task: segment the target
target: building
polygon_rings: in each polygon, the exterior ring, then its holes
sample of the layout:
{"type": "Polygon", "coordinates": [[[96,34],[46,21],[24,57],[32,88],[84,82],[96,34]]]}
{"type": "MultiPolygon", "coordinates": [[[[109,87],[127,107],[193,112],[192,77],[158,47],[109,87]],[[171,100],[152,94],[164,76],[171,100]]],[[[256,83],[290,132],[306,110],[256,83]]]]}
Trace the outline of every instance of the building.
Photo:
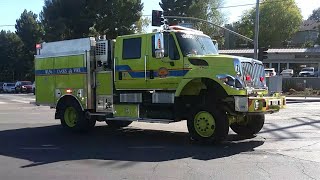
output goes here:
{"type": "MultiPolygon", "coordinates": [[[[266,52],[268,52],[268,58],[263,61],[264,64],[266,68],[275,68],[276,72],[279,73],[283,70],[286,69],[293,69],[295,75],[299,74],[302,68],[307,67],[315,67],[316,71],[320,70],[320,47],[315,47],[317,48],[300,48],[278,49],[270,49],[266,52]]],[[[233,50],[219,50],[220,55],[221,54],[225,54],[241,56],[246,57],[253,58],[254,49],[235,49],[233,50]]]]}
{"type": "Polygon", "coordinates": [[[304,44],[308,42],[312,42],[312,43],[316,42],[319,33],[320,21],[312,20],[305,20],[301,25],[298,32],[293,36],[292,41],[288,44],[289,46],[302,47],[304,44]]]}

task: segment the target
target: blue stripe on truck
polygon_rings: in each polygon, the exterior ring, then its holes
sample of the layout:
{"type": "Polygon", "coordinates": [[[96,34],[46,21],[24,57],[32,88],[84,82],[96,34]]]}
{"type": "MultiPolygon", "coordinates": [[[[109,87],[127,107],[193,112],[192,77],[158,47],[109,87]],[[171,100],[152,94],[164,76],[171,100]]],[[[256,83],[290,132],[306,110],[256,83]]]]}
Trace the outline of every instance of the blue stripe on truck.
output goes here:
{"type": "Polygon", "coordinates": [[[87,73],[87,68],[85,67],[80,67],[76,68],[70,68],[54,69],[38,70],[35,71],[35,75],[41,76],[42,75],[59,75],[76,74],[80,74],[87,73]]]}

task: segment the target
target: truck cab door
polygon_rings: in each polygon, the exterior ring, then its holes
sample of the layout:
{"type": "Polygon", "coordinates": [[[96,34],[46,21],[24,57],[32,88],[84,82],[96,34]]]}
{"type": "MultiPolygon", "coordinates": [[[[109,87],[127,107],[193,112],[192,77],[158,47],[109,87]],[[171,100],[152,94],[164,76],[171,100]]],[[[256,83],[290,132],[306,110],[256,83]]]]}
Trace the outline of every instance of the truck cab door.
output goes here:
{"type": "Polygon", "coordinates": [[[155,53],[155,43],[158,43],[156,39],[154,34],[148,35],[148,55],[147,68],[148,72],[147,85],[149,89],[153,89],[174,90],[177,88],[179,83],[183,77],[187,73],[183,68],[183,57],[180,50],[174,33],[165,32],[163,35],[164,57],[160,59],[157,59],[155,53]]]}
{"type": "Polygon", "coordinates": [[[146,65],[147,58],[146,51],[146,47],[147,41],[146,43],[147,35],[135,35],[133,36],[126,36],[118,37],[116,41],[115,52],[114,68],[115,74],[114,80],[115,82],[115,86],[117,90],[142,90],[146,89],[147,72],[146,65]]]}

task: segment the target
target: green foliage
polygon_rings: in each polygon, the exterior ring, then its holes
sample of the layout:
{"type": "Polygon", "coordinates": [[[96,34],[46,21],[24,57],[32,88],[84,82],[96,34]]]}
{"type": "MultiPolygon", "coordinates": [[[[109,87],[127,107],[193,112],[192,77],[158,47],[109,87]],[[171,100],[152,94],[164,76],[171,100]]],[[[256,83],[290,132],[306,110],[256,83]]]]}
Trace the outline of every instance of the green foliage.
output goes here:
{"type": "Polygon", "coordinates": [[[89,28],[93,26],[94,20],[92,13],[88,8],[88,0],[46,0],[44,5],[43,10],[40,14],[40,18],[45,30],[45,41],[53,41],[84,37],[89,35],[89,28]]]}
{"type": "MultiPolygon", "coordinates": [[[[260,7],[260,23],[259,44],[260,46],[271,47],[282,47],[283,42],[290,40],[293,35],[298,31],[300,26],[302,22],[302,16],[300,10],[294,0],[278,1],[268,0],[264,0],[260,7]]],[[[253,38],[254,36],[255,13],[255,9],[251,9],[244,14],[241,19],[239,27],[239,32],[244,35],[253,38]]]]}
{"type": "Polygon", "coordinates": [[[313,10],[313,13],[309,16],[308,20],[313,20],[320,21],[320,8],[313,10]]]}
{"type": "Polygon", "coordinates": [[[310,48],[314,47],[314,42],[312,41],[309,41],[305,42],[302,46],[302,48],[310,48]]]}
{"type": "Polygon", "coordinates": [[[23,59],[24,50],[23,47],[23,43],[17,34],[14,33],[9,31],[8,32],[4,31],[1,31],[0,34],[0,81],[13,81],[17,79],[24,78],[25,68],[24,70],[25,64],[22,59],[23,59]]]}
{"type": "Polygon", "coordinates": [[[37,21],[37,15],[30,11],[24,10],[19,19],[16,20],[16,34],[19,36],[23,43],[23,51],[21,55],[23,57],[17,66],[19,66],[23,65],[23,72],[25,72],[25,77],[22,78],[26,79],[33,79],[34,73],[34,67],[33,69],[34,61],[34,55],[36,54],[35,47],[36,43],[39,43],[42,39],[43,34],[43,30],[41,25],[39,21],[37,21]]]}
{"type": "Polygon", "coordinates": [[[316,42],[316,44],[320,45],[320,26],[318,26],[318,36],[316,42]]]}
{"type": "MultiPolygon", "coordinates": [[[[221,25],[224,21],[222,14],[217,8],[221,5],[223,1],[221,0],[165,0],[161,0],[160,5],[164,12],[165,17],[166,16],[175,16],[190,17],[194,17],[202,19],[207,20],[218,25],[221,25]]],[[[219,31],[213,26],[206,23],[193,22],[191,21],[197,29],[204,31],[204,32],[212,37],[219,31]]],[[[169,24],[173,23],[188,22],[187,20],[175,19],[169,19],[169,24]]]]}
{"type": "Polygon", "coordinates": [[[30,11],[24,10],[24,12],[23,12],[18,20],[16,20],[16,26],[15,24],[16,30],[16,34],[20,37],[24,44],[26,50],[33,55],[34,53],[35,55],[35,44],[40,42],[42,38],[43,34],[43,30],[40,24],[41,23],[37,21],[37,15],[30,11]]]}
{"type": "Polygon", "coordinates": [[[147,17],[143,18],[142,16],[139,21],[136,22],[134,26],[136,27],[136,32],[139,33],[145,33],[146,31],[146,29],[145,28],[149,26],[151,23],[151,19],[147,17]]]}
{"type": "Polygon", "coordinates": [[[108,1],[104,0],[45,0],[45,5],[41,13],[40,18],[46,32],[45,39],[47,41],[51,41],[86,37],[89,35],[106,34],[109,39],[114,38],[119,35],[130,34],[138,30],[135,24],[140,19],[143,6],[140,0],[112,0],[108,1]]]}
{"type": "Polygon", "coordinates": [[[136,25],[135,27],[135,23],[140,20],[142,14],[143,4],[140,0],[115,0],[111,1],[101,0],[87,0],[88,4],[88,11],[90,16],[93,16],[94,20],[94,29],[100,34],[106,34],[108,39],[115,38],[120,35],[132,34],[138,30],[136,25]]]}

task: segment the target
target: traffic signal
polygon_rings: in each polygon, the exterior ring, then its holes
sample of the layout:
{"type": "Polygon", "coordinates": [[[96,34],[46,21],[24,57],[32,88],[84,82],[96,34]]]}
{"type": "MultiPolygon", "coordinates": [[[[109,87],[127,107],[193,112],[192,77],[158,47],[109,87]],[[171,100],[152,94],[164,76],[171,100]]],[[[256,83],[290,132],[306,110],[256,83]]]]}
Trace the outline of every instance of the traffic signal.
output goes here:
{"type": "Polygon", "coordinates": [[[263,61],[263,60],[268,58],[268,52],[267,54],[268,48],[262,47],[260,47],[258,51],[258,60],[263,61]]]}
{"type": "Polygon", "coordinates": [[[163,11],[153,10],[152,13],[152,26],[159,26],[164,25],[164,20],[163,11]]]}

